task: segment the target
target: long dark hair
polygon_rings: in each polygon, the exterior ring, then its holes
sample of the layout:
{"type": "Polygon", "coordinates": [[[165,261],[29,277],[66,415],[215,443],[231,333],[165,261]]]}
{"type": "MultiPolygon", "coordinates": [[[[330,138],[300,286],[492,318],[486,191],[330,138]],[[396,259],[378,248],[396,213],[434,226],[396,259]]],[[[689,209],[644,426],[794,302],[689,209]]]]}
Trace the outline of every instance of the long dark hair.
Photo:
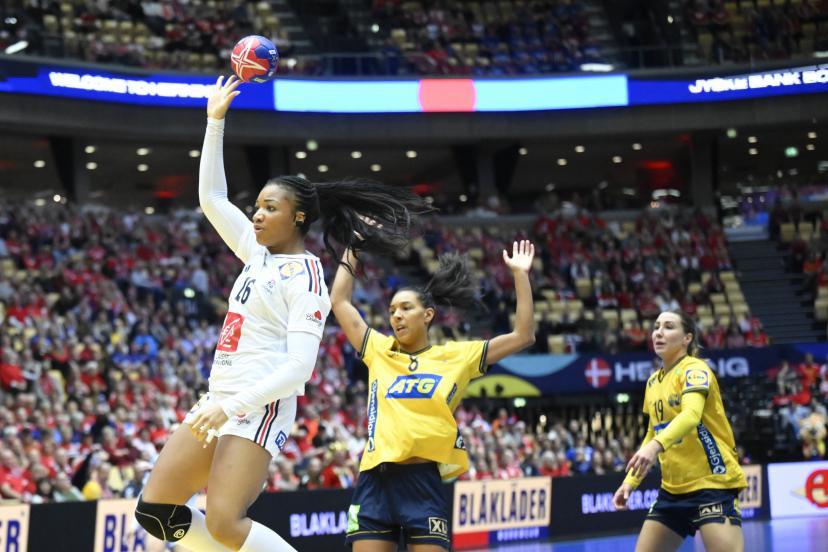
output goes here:
{"type": "Polygon", "coordinates": [[[675,309],[667,311],[668,312],[677,315],[680,319],[684,333],[687,334],[692,334],[692,339],[687,348],[687,353],[693,357],[698,357],[701,350],[698,327],[692,317],[682,310],[680,309],[675,309]]]}
{"type": "Polygon", "coordinates": [[[363,251],[391,256],[407,244],[418,216],[433,211],[426,201],[407,189],[392,187],[373,180],[359,178],[313,183],[301,177],[289,175],[271,179],[266,185],[278,185],[290,189],[295,194],[295,210],[305,212],[305,220],[298,226],[302,234],[306,235],[315,221],[321,219],[323,227],[323,240],[327,251],[338,260],[333,241],[351,248],[356,257],[363,251]]]}
{"type": "Polygon", "coordinates": [[[477,296],[476,289],[469,269],[467,256],[454,253],[448,253],[440,256],[437,270],[427,284],[421,287],[414,286],[401,288],[397,291],[409,290],[414,292],[425,308],[433,308],[436,312],[438,305],[468,312],[482,312],[487,309],[477,296]]]}

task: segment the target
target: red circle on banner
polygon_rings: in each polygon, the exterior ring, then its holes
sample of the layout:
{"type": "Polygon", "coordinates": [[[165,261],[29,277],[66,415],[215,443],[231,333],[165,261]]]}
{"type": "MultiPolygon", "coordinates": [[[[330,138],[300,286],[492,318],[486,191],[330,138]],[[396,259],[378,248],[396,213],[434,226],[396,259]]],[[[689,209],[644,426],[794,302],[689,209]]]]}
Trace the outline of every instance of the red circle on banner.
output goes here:
{"type": "Polygon", "coordinates": [[[474,81],[470,79],[421,79],[419,90],[419,101],[424,112],[470,112],[474,111],[476,100],[474,81]]]}
{"type": "Polygon", "coordinates": [[[821,508],[828,508],[828,470],[823,469],[815,471],[808,476],[806,483],[805,490],[806,498],[813,504],[821,508]]]}

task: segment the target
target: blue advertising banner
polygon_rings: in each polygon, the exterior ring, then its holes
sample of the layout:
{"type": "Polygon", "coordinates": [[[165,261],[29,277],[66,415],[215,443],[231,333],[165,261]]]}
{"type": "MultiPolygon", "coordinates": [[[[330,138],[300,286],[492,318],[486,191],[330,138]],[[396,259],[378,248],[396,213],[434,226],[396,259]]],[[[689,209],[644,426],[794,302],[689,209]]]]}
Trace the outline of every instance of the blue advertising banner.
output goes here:
{"type": "MultiPolygon", "coordinates": [[[[731,74],[712,73],[703,69],[688,73],[672,72],[662,77],[622,73],[502,78],[383,78],[358,78],[346,79],[281,77],[270,83],[242,85],[243,92],[234,103],[234,108],[288,112],[331,113],[511,112],[580,109],[725,101],[828,92],[828,64],[731,74]]],[[[70,64],[0,55],[0,93],[28,94],[130,104],[175,107],[202,107],[216,76],[112,68],[102,65],[70,64]]]]}
{"type": "MultiPolygon", "coordinates": [[[[527,397],[566,393],[622,392],[640,390],[654,369],[656,357],[648,353],[630,353],[614,355],[516,355],[509,357],[490,367],[488,375],[471,383],[467,391],[467,397],[527,397]]],[[[812,344],[721,350],[708,350],[702,355],[715,372],[719,380],[742,378],[763,373],[778,366],[783,359],[793,363],[800,362],[806,352],[811,352],[818,360],[824,358],[823,350],[812,344]]]]}

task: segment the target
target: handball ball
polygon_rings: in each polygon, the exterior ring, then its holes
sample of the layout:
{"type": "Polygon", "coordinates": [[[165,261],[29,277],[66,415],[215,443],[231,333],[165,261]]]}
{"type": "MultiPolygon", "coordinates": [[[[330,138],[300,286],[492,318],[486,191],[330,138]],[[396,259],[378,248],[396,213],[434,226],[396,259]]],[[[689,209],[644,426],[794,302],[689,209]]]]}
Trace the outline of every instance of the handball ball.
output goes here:
{"type": "Polygon", "coordinates": [[[275,45],[269,40],[261,36],[252,35],[243,38],[236,43],[231,54],[231,65],[234,72],[243,82],[265,82],[274,78],[277,70],[279,55],[275,45]]]}

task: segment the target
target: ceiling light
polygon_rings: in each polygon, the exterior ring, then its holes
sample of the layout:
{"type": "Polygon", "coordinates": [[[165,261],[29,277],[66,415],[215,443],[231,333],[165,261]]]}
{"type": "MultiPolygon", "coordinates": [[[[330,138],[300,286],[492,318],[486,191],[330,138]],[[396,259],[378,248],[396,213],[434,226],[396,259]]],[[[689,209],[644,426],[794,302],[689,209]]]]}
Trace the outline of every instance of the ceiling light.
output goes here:
{"type": "Polygon", "coordinates": [[[53,201],[57,203],[59,203],[60,202],[62,198],[61,195],[57,194],[56,193],[53,197],[53,201]]]}
{"type": "Polygon", "coordinates": [[[806,145],[806,149],[809,151],[813,151],[816,149],[814,144],[810,143],[806,145]]]}
{"type": "Polygon", "coordinates": [[[758,150],[755,148],[750,148],[748,151],[749,154],[752,155],[756,155],[758,154],[758,150]]]}
{"type": "Polygon", "coordinates": [[[737,129],[733,128],[728,128],[726,132],[727,137],[731,139],[737,138],[738,134],[737,129]]]}
{"type": "Polygon", "coordinates": [[[410,150],[406,151],[406,157],[410,159],[416,158],[417,156],[417,152],[413,150],[410,150]]]}
{"type": "Polygon", "coordinates": [[[362,157],[362,152],[357,150],[351,152],[351,158],[356,159],[358,159],[362,157]]]}
{"type": "Polygon", "coordinates": [[[145,156],[149,154],[150,153],[150,149],[145,147],[141,147],[136,150],[137,155],[141,156],[145,156]]]}
{"type": "Polygon", "coordinates": [[[295,157],[298,159],[304,159],[307,157],[307,153],[304,151],[300,151],[302,150],[295,152],[295,157]]]}
{"type": "Polygon", "coordinates": [[[148,165],[142,163],[137,166],[137,170],[140,172],[144,172],[148,171],[148,165]]]}
{"type": "Polygon", "coordinates": [[[144,211],[146,215],[151,215],[155,213],[155,211],[154,207],[150,206],[147,206],[144,211]]]}
{"type": "Polygon", "coordinates": [[[45,167],[46,164],[44,160],[35,160],[34,163],[34,167],[37,168],[41,168],[45,167]]]}
{"type": "Polygon", "coordinates": [[[41,207],[45,205],[46,204],[46,200],[42,198],[38,198],[34,202],[36,206],[41,207]]]}
{"type": "Polygon", "coordinates": [[[620,156],[615,156],[612,158],[612,162],[617,164],[622,162],[622,157],[620,156]]]}
{"type": "Polygon", "coordinates": [[[200,157],[200,151],[195,149],[189,151],[189,157],[193,158],[197,158],[200,157]]]}
{"type": "Polygon", "coordinates": [[[520,149],[519,147],[518,153],[522,156],[524,156],[528,154],[528,152],[527,148],[523,147],[521,147],[520,149]]]}
{"type": "Polygon", "coordinates": [[[466,202],[468,199],[467,195],[465,194],[461,194],[459,197],[460,202],[466,202]]]}
{"type": "Polygon", "coordinates": [[[584,153],[585,151],[585,147],[582,145],[576,145],[575,148],[575,152],[578,153],[584,153]]]}
{"type": "Polygon", "coordinates": [[[86,146],[85,146],[84,150],[86,154],[91,154],[95,153],[96,149],[96,146],[92,145],[88,145],[86,146]]]}
{"type": "Polygon", "coordinates": [[[557,158],[557,163],[559,166],[563,166],[567,165],[567,160],[564,158],[559,158],[558,160],[557,158]]]}
{"type": "Polygon", "coordinates": [[[381,167],[382,168],[380,164],[373,164],[370,166],[370,170],[374,172],[378,172],[381,171],[381,167]]]}
{"type": "Polygon", "coordinates": [[[324,164],[320,164],[317,169],[318,169],[319,172],[322,173],[328,172],[329,168],[328,165],[324,164]]]}
{"type": "Polygon", "coordinates": [[[632,149],[638,151],[642,149],[642,145],[641,144],[636,142],[632,144],[632,149]]]}
{"type": "Polygon", "coordinates": [[[758,140],[756,136],[749,136],[747,140],[749,143],[754,144],[758,142],[758,140]]]}
{"type": "Polygon", "coordinates": [[[95,170],[98,168],[98,164],[95,162],[87,162],[86,165],[87,170],[95,170]]]}
{"type": "Polygon", "coordinates": [[[817,137],[817,133],[813,131],[807,133],[807,135],[809,139],[816,139],[817,137]]]}
{"type": "Polygon", "coordinates": [[[554,190],[555,188],[555,184],[553,183],[549,183],[545,186],[545,190],[548,192],[550,192],[554,190]]]}
{"type": "Polygon", "coordinates": [[[297,173],[297,177],[305,179],[306,177],[306,175],[305,174],[300,172],[301,173],[297,173]]]}
{"type": "Polygon", "coordinates": [[[378,24],[374,23],[371,27],[371,31],[374,33],[378,33],[380,29],[380,27],[378,24]]]}
{"type": "Polygon", "coordinates": [[[318,143],[317,141],[313,139],[309,139],[306,143],[306,148],[310,151],[316,151],[318,148],[318,143]]]}

